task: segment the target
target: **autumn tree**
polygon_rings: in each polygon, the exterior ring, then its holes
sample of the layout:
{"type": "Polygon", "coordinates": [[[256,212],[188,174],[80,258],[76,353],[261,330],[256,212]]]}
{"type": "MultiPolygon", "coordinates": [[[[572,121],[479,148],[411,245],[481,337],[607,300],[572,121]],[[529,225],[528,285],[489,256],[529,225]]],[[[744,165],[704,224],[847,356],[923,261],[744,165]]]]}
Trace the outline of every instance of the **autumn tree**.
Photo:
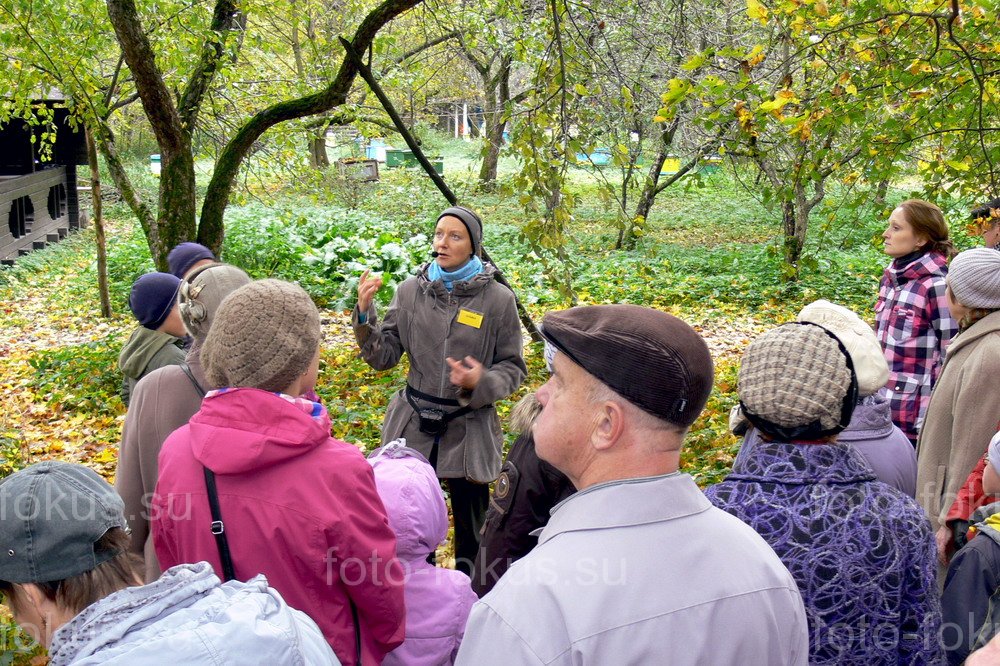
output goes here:
{"type": "MultiPolygon", "coordinates": [[[[134,0],[107,0],[108,14],[161,152],[161,172],[157,218],[146,234],[157,266],[165,267],[166,253],[179,241],[194,239],[218,251],[224,236],[223,216],[241,166],[255,143],[267,130],[279,124],[326,112],[345,103],[357,72],[355,67],[332,38],[328,42],[328,55],[340,64],[330,76],[318,82],[296,82],[298,89],[249,112],[219,151],[199,216],[196,209],[193,138],[205,100],[215,85],[225,85],[225,77],[218,76],[238,60],[240,46],[248,40],[244,32],[254,28],[255,11],[288,11],[288,3],[236,3],[229,0],[215,0],[209,13],[199,12],[199,7],[185,8],[183,25],[193,47],[187,58],[169,61],[182,76],[167,78],[158,62],[165,49],[152,29],[161,24],[151,5],[141,13],[134,0]]],[[[380,29],[397,16],[418,4],[421,0],[385,0],[354,21],[351,43],[361,53],[371,48],[380,29]]]]}

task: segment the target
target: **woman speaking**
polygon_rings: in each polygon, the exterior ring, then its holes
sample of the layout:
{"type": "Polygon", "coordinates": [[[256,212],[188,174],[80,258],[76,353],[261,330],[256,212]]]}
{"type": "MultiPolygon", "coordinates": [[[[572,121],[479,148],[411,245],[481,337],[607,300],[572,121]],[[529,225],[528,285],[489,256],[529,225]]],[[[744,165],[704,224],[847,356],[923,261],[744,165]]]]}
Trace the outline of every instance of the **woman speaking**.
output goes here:
{"type": "Polygon", "coordinates": [[[522,356],[522,337],[513,293],[495,280],[496,268],[481,261],[482,221],[473,211],[463,207],[450,207],[439,215],[434,231],[432,261],[398,286],[384,318],[378,321],[373,299],[383,281],[365,271],[358,285],[358,301],[351,320],[362,358],[376,371],[395,367],[404,352],[410,357],[407,384],[390,401],[382,427],[382,444],[400,437],[430,460],[439,478],[446,480],[454,518],[456,568],[469,574],[478,549],[479,535],[489,500],[489,484],[499,473],[503,438],[494,402],[512,394],[524,379],[527,370],[522,356]]]}

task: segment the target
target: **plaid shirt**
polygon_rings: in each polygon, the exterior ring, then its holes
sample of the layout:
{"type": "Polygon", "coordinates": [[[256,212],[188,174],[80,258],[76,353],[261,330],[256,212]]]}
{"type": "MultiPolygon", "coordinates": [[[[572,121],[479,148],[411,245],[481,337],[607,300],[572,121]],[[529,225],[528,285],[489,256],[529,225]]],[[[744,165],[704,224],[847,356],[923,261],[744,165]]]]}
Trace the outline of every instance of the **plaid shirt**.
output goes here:
{"type": "Polygon", "coordinates": [[[876,331],[890,369],[890,377],[887,386],[893,420],[912,441],[916,439],[949,342],[958,331],[958,326],[950,314],[947,303],[945,279],[947,272],[945,255],[931,252],[921,256],[899,269],[890,264],[884,271],[876,304],[876,331]]]}

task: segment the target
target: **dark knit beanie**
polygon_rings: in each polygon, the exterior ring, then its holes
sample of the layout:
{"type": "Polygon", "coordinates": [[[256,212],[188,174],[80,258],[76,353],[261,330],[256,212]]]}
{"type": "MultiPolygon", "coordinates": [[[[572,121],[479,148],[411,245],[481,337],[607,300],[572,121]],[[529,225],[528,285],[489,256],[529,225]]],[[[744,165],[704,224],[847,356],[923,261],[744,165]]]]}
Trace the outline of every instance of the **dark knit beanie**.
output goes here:
{"type": "Polygon", "coordinates": [[[134,283],[131,290],[129,300],[129,306],[133,314],[141,325],[151,330],[155,330],[163,324],[175,303],[181,280],[169,273],[155,272],[142,275],[134,283]]]}
{"type": "Polygon", "coordinates": [[[445,209],[439,216],[436,222],[440,221],[443,217],[450,216],[454,217],[460,220],[466,228],[469,234],[473,252],[477,256],[481,256],[481,252],[483,228],[482,222],[478,215],[471,210],[461,206],[455,206],[445,209]]]}
{"type": "Polygon", "coordinates": [[[216,257],[209,249],[200,244],[192,242],[183,242],[174,247],[168,255],[168,264],[170,273],[179,278],[183,278],[187,271],[197,262],[206,259],[215,261],[216,257]]]}
{"type": "Polygon", "coordinates": [[[591,375],[646,412],[679,426],[688,427],[696,420],[706,403],[712,388],[714,375],[713,362],[705,341],[685,322],[662,311],[631,305],[599,305],[577,307],[545,315],[540,332],[548,341],[591,375]]]}
{"type": "Polygon", "coordinates": [[[743,413],[753,425],[768,436],[783,441],[821,439],[840,432],[848,425],[856,402],[857,384],[850,355],[836,336],[821,326],[809,323],[790,323],[764,333],[751,343],[743,356],[738,376],[738,392],[743,413]]]}
{"type": "Polygon", "coordinates": [[[321,332],[319,313],[309,295],[298,285],[274,279],[266,279],[243,286],[229,295],[220,306],[201,350],[201,359],[209,384],[213,387],[249,387],[272,391],[283,391],[308,370],[319,347],[321,332]]]}

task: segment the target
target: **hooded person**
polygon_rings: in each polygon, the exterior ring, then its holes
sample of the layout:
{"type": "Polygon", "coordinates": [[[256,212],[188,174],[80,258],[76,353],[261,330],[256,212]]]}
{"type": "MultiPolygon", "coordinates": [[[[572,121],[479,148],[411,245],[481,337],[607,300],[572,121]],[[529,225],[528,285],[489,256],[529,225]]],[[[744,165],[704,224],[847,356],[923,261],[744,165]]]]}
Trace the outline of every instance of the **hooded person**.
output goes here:
{"type": "Polygon", "coordinates": [[[307,293],[298,285],[268,278],[245,285],[230,294],[219,307],[200,351],[208,390],[197,413],[165,440],[159,456],[159,475],[151,506],[153,540],[159,561],[165,566],[205,560],[224,578],[247,580],[262,572],[290,604],[312,616],[343,664],[377,664],[404,639],[403,572],[395,555],[396,542],[375,485],[373,472],[356,446],[331,438],[331,418],[322,404],[300,396],[314,385],[319,368],[321,329],[319,312],[307,293]]]}
{"type": "Polygon", "coordinates": [[[101,476],[81,465],[52,461],[34,464],[7,477],[0,485],[0,539],[6,554],[0,561],[0,589],[17,625],[47,648],[52,666],[81,665],[148,666],[169,663],[203,666],[222,663],[337,664],[336,658],[313,620],[289,606],[261,575],[243,583],[235,580],[222,585],[206,563],[178,565],[151,584],[143,585],[133,565],[134,556],[127,551],[128,538],[121,499],[101,476]]]}
{"type": "Polygon", "coordinates": [[[129,299],[129,307],[139,324],[124,346],[119,356],[119,367],[123,374],[122,395],[123,403],[128,407],[134,387],[141,378],[158,368],[183,362],[186,355],[181,347],[186,333],[179,311],[177,296],[181,280],[168,273],[148,273],[138,278],[132,286],[129,299]]]}
{"type": "Polygon", "coordinates": [[[500,471],[503,437],[495,404],[513,393],[527,374],[522,352],[523,342],[514,293],[499,282],[497,268],[482,262],[482,220],[468,208],[457,206],[443,210],[436,222],[430,262],[399,285],[381,322],[378,318],[373,298],[383,282],[365,271],[358,284],[358,302],[352,314],[352,325],[362,358],[376,371],[396,367],[405,352],[410,362],[405,385],[390,400],[382,427],[382,444],[401,437],[428,460],[448,488],[455,528],[456,568],[469,575],[479,547],[479,539],[489,500],[489,485],[500,471]]]}
{"type": "Polygon", "coordinates": [[[389,524],[396,536],[396,553],[405,571],[406,632],[404,642],[384,658],[383,666],[441,666],[453,663],[463,636],[469,612],[476,599],[467,576],[455,570],[437,567],[429,563],[428,558],[447,537],[448,515],[440,484],[431,466],[419,453],[407,447],[404,440],[396,440],[369,454],[368,460],[373,469],[378,492],[384,504],[389,524]]]}
{"type": "Polygon", "coordinates": [[[758,337],[744,353],[738,376],[738,390],[742,412],[759,433],[762,441],[738,457],[728,478],[704,491],[712,503],[752,526],[772,547],[797,581],[809,620],[810,636],[809,663],[815,664],[938,663],[942,653],[936,637],[941,621],[937,592],[933,537],[925,514],[913,499],[877,480],[870,466],[851,444],[838,442],[837,436],[849,424],[857,402],[858,380],[850,352],[835,334],[820,325],[797,322],[778,327],[758,337]]]}
{"type": "Polygon", "coordinates": [[[538,539],[535,531],[545,526],[554,507],[577,490],[563,473],[538,457],[531,429],[542,407],[534,393],[528,393],[512,409],[510,415],[510,429],[519,434],[508,453],[493,491],[472,576],[472,588],[480,598],[487,594],[513,563],[526,555],[537,545],[538,539]]]}
{"type": "Polygon", "coordinates": [[[182,364],[166,366],[150,373],[136,384],[124,422],[115,479],[115,488],[124,500],[126,517],[131,531],[131,550],[145,560],[144,579],[148,582],[155,580],[161,572],[154,550],[149,525],[150,497],[154,490],[157,478],[157,460],[162,444],[170,433],[186,423],[200,407],[206,381],[200,358],[201,348],[210,328],[216,311],[226,296],[252,280],[239,268],[223,264],[214,264],[197,269],[179,283],[177,299],[180,317],[193,342],[182,364]]]}
{"type": "MultiPolygon", "coordinates": [[[[838,442],[851,444],[869,464],[879,480],[914,498],[916,491],[917,461],[915,450],[909,440],[893,422],[888,398],[880,390],[888,380],[889,370],[878,341],[871,327],[852,311],[842,306],[820,299],[804,307],[797,316],[797,321],[819,324],[835,335],[850,355],[858,382],[858,395],[849,425],[838,435],[838,442]]],[[[738,455],[746,456],[761,439],[758,431],[750,429],[746,434],[738,455]]],[[[731,424],[731,429],[736,430],[746,422],[745,418],[736,418],[731,424]]],[[[740,414],[738,405],[734,413],[740,414]]]]}

